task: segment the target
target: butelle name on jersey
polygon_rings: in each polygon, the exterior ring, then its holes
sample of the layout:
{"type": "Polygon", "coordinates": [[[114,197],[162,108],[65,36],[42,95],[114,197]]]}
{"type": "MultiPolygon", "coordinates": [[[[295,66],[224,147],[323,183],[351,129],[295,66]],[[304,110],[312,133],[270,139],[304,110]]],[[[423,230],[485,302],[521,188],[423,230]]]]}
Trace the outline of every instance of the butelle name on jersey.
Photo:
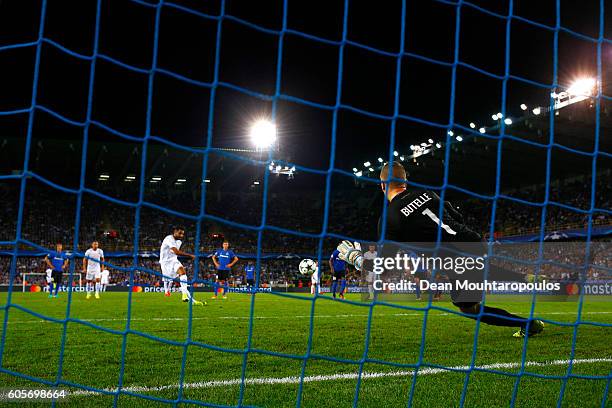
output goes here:
{"type": "Polygon", "coordinates": [[[432,199],[433,198],[428,195],[428,193],[423,193],[417,198],[412,201],[407,205],[405,206],[400,210],[403,215],[408,216],[415,211],[415,210],[424,205],[424,204],[432,199]]]}

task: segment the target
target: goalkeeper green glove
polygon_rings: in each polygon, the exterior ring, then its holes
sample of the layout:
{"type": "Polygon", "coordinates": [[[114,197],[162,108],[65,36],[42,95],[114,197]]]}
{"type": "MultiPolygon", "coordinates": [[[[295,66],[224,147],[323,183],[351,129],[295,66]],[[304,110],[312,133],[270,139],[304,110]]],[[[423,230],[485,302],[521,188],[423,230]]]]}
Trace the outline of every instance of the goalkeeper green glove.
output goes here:
{"type": "Polygon", "coordinates": [[[351,243],[350,241],[344,240],[338,245],[337,249],[339,252],[339,258],[344,261],[355,267],[356,269],[361,271],[362,269],[363,258],[360,243],[358,242],[351,243]]]}

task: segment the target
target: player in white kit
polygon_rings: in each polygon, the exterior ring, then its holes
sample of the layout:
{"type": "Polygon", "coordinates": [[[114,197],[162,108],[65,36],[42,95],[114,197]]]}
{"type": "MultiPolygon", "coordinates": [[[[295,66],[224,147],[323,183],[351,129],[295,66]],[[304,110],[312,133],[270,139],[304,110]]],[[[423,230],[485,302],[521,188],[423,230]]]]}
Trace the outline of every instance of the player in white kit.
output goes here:
{"type": "Polygon", "coordinates": [[[320,292],[320,275],[318,265],[315,261],[316,268],[314,272],[312,273],[311,278],[311,294],[315,295],[315,290],[318,295],[320,292]]]}
{"type": "Polygon", "coordinates": [[[52,269],[48,269],[50,268],[46,269],[46,280],[48,288],[49,294],[49,298],[51,298],[52,297],[53,287],[52,269]]]}
{"type": "Polygon", "coordinates": [[[86,275],[86,298],[90,300],[93,289],[95,285],[95,298],[99,299],[101,271],[101,262],[104,262],[104,254],[97,241],[93,241],[90,248],[85,252],[85,258],[83,258],[83,271],[86,275]]]}
{"type": "Polygon", "coordinates": [[[180,284],[180,289],[182,293],[182,302],[188,302],[191,300],[194,305],[203,305],[207,302],[201,302],[194,299],[190,295],[187,282],[188,280],[185,269],[178,259],[178,255],[185,256],[195,259],[194,255],[180,251],[185,231],[183,227],[175,226],[172,234],[165,237],[161,245],[159,262],[162,270],[165,295],[170,297],[170,289],[173,281],[178,277],[180,284]]]}
{"type": "Polygon", "coordinates": [[[100,280],[101,287],[101,291],[104,292],[106,291],[107,286],[109,283],[109,277],[110,273],[108,269],[104,269],[101,274],[101,282],[100,280]]]}

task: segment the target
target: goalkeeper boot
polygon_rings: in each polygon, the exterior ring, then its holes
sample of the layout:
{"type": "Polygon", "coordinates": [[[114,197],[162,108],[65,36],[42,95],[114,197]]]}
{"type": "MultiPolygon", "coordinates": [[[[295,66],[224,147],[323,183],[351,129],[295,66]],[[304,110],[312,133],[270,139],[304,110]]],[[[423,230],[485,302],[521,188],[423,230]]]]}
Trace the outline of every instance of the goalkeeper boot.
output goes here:
{"type": "Polygon", "coordinates": [[[204,301],[205,302],[195,300],[194,298],[192,302],[194,306],[204,306],[208,304],[204,301]]]}
{"type": "Polygon", "coordinates": [[[544,324],[545,323],[540,320],[534,320],[530,323],[529,327],[529,331],[526,335],[526,331],[525,328],[521,328],[520,330],[513,334],[513,337],[519,338],[523,338],[527,335],[530,337],[541,333],[544,329],[544,324]]]}
{"type": "Polygon", "coordinates": [[[190,299],[188,295],[184,294],[182,294],[182,302],[188,302],[190,299]]]}
{"type": "Polygon", "coordinates": [[[100,296],[98,292],[96,292],[95,295],[95,299],[100,299],[100,296]]]}
{"type": "Polygon", "coordinates": [[[87,292],[86,299],[90,299],[91,297],[91,292],[87,292]]]}

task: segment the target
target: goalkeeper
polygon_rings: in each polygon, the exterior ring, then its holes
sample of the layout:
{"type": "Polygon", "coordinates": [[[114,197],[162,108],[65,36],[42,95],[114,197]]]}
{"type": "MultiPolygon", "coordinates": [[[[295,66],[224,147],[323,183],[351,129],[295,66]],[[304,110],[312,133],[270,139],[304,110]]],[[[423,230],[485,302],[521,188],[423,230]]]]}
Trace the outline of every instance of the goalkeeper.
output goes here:
{"type": "MultiPolygon", "coordinates": [[[[412,191],[407,189],[407,174],[401,163],[394,161],[391,165],[385,164],[380,172],[381,188],[389,202],[386,221],[386,240],[397,242],[424,242],[435,243],[438,239],[438,229],[441,229],[441,242],[482,242],[481,236],[462,223],[462,215],[447,202],[444,208],[441,221],[437,216],[439,212],[440,198],[433,191],[412,191]]],[[[450,293],[453,304],[469,317],[475,319],[482,310],[483,314],[480,320],[486,324],[519,328],[513,337],[531,336],[543,332],[544,324],[541,320],[529,320],[510,313],[505,310],[481,305],[482,291],[464,292],[455,290],[450,293]]],[[[354,244],[345,240],[338,245],[339,257],[361,270],[363,258],[359,243],[354,244]]],[[[491,269],[490,272],[505,272],[505,280],[525,279],[520,274],[498,269],[491,269]]],[[[468,277],[472,281],[480,281],[483,277],[480,272],[468,277]]],[[[445,272],[451,281],[458,277],[445,272]]],[[[378,226],[380,234],[383,224],[381,219],[378,226]]]]}

